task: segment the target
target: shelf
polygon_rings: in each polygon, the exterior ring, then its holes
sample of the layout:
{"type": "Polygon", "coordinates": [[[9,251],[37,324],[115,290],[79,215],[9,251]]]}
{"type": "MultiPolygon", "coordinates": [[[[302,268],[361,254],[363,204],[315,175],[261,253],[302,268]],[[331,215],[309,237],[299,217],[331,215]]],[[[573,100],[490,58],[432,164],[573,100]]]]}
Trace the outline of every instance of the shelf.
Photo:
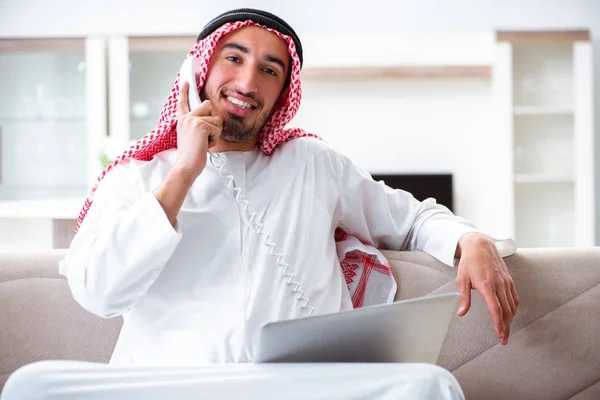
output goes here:
{"type": "Polygon", "coordinates": [[[301,74],[303,80],[319,81],[328,80],[337,81],[350,80],[397,79],[410,78],[490,78],[491,74],[491,66],[487,65],[466,65],[464,66],[456,65],[454,66],[409,66],[365,67],[309,67],[303,70],[301,74]]]}
{"type": "Polygon", "coordinates": [[[84,203],[85,197],[79,197],[81,198],[48,199],[30,200],[0,201],[0,218],[31,218],[54,219],[77,219],[80,211],[84,203]]]}
{"type": "Polygon", "coordinates": [[[188,52],[196,43],[196,36],[145,36],[141,37],[135,36],[131,36],[128,38],[129,48],[131,52],[146,52],[169,51],[188,52]]]}
{"type": "Polygon", "coordinates": [[[86,117],[59,117],[55,118],[43,117],[35,118],[37,117],[17,118],[4,118],[0,117],[0,123],[64,123],[71,123],[75,122],[80,123],[86,123],[86,117]]]}
{"type": "Polygon", "coordinates": [[[545,174],[541,173],[528,173],[526,174],[515,174],[515,183],[574,183],[574,178],[569,175],[545,174]]]}
{"type": "Polygon", "coordinates": [[[497,31],[496,36],[496,41],[503,41],[511,43],[514,45],[542,45],[565,44],[571,44],[577,41],[590,41],[590,30],[548,30],[512,31],[505,30],[507,31],[497,31]]]}
{"type": "Polygon", "coordinates": [[[81,52],[85,51],[85,38],[42,38],[20,39],[22,38],[10,39],[0,39],[0,52],[4,53],[17,52],[72,52],[74,51],[81,52]]]}
{"type": "Polygon", "coordinates": [[[573,114],[573,109],[569,107],[547,106],[514,106],[513,111],[514,115],[519,116],[532,116],[555,115],[569,115],[573,114]]]}

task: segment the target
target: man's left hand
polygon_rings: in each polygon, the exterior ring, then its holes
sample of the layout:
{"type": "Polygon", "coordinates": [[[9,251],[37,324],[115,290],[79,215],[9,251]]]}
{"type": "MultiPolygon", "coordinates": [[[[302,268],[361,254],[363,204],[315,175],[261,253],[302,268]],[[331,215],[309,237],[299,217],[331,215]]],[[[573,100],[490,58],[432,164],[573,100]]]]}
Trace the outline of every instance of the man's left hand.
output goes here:
{"type": "Polygon", "coordinates": [[[496,334],[502,344],[507,345],[512,320],[517,310],[519,303],[519,299],[515,289],[514,283],[502,258],[499,254],[492,239],[480,233],[468,233],[461,237],[458,244],[457,253],[459,260],[457,276],[457,285],[461,298],[458,312],[458,316],[463,316],[469,311],[471,304],[471,289],[477,290],[483,298],[491,314],[496,334]]]}

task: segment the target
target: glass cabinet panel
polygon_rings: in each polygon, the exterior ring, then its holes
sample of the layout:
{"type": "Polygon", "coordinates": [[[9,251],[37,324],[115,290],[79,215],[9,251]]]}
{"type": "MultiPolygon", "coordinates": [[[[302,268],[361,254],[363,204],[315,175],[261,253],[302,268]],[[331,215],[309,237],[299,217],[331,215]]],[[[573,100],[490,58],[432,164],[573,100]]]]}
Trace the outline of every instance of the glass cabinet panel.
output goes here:
{"type": "Polygon", "coordinates": [[[87,190],[86,161],[87,154],[86,131],[86,56],[84,39],[0,39],[0,201],[30,199],[72,197],[85,195],[87,190]]]}
{"type": "Polygon", "coordinates": [[[134,141],[144,136],[156,127],[163,106],[175,81],[182,63],[185,57],[195,44],[195,37],[129,37],[129,82],[130,140],[134,141]]]}

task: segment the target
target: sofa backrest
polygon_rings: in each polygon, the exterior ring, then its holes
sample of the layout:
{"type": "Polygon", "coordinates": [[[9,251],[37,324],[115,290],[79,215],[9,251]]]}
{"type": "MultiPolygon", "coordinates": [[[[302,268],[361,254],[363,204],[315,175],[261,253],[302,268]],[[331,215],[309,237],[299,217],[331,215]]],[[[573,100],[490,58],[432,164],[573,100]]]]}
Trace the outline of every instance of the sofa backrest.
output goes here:
{"type": "MultiPolygon", "coordinates": [[[[502,346],[498,343],[487,308],[481,297],[474,293],[471,311],[465,317],[456,317],[451,327],[438,363],[454,373],[468,398],[503,399],[511,398],[552,399],[600,399],[600,248],[586,249],[523,249],[505,260],[514,279],[521,302],[518,313],[513,322],[509,346],[502,346]]],[[[34,361],[49,359],[63,359],[105,362],[109,360],[121,326],[121,318],[102,319],[87,312],[72,299],[66,280],[58,274],[58,262],[64,255],[63,249],[48,252],[28,253],[0,252],[0,389],[10,373],[21,366],[34,361]]],[[[383,251],[391,265],[398,284],[397,300],[456,290],[456,271],[423,253],[383,251]]]]}

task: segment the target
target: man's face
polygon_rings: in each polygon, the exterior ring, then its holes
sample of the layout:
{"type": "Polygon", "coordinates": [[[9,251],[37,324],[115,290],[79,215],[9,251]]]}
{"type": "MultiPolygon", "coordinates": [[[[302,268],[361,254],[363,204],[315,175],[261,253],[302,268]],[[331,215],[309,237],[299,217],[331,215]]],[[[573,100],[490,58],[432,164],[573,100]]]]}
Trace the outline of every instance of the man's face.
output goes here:
{"type": "Polygon", "coordinates": [[[210,60],[206,81],[201,94],[202,100],[211,100],[213,107],[213,113],[224,118],[221,139],[230,142],[241,143],[253,140],[269,118],[281,95],[290,66],[289,55],[285,41],[270,32],[258,27],[250,26],[234,31],[220,39],[210,60]]]}

